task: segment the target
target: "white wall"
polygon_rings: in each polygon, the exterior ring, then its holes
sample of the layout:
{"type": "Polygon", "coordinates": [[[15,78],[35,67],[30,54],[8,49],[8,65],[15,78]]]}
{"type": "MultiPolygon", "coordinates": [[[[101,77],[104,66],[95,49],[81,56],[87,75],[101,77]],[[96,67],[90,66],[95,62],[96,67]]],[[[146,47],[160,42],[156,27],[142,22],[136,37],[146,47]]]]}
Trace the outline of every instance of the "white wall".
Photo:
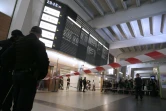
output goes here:
{"type": "Polygon", "coordinates": [[[0,12],[2,12],[7,15],[11,17],[13,13],[14,8],[16,1],[17,0],[0,0],[0,12]]]}

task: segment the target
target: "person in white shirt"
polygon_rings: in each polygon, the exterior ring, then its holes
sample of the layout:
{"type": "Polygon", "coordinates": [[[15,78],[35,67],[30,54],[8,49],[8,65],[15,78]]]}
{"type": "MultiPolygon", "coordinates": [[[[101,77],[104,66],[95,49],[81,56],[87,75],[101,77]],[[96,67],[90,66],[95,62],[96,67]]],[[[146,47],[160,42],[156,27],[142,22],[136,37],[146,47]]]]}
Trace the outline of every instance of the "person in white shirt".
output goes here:
{"type": "Polygon", "coordinates": [[[92,83],[93,87],[92,85],[92,91],[95,91],[95,84],[94,79],[92,83]]]}

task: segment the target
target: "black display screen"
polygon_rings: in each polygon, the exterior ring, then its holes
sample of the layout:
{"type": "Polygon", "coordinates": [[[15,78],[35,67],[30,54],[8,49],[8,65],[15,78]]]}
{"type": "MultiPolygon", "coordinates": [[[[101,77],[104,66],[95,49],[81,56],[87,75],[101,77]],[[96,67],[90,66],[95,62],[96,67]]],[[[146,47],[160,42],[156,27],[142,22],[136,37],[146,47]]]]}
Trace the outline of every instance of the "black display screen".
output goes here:
{"type": "Polygon", "coordinates": [[[89,45],[88,44],[89,34],[83,30],[81,32],[80,39],[79,43],[85,46],[89,45]]]}
{"type": "Polygon", "coordinates": [[[66,22],[66,25],[63,33],[62,42],[60,49],[60,51],[61,51],[73,56],[76,56],[77,49],[79,41],[79,37],[81,29],[81,28],[74,23],[68,18],[66,22]]]}
{"type": "Polygon", "coordinates": [[[43,32],[43,36],[40,40],[45,43],[46,47],[52,48],[52,49],[60,51],[77,58],[87,62],[94,65],[102,65],[107,63],[108,50],[107,47],[109,46],[105,46],[96,39],[91,32],[89,28],[81,26],[82,24],[81,22],[80,24],[76,22],[78,15],[70,8],[66,5],[56,1],[57,0],[46,0],[45,4],[43,8],[39,25],[42,28],[43,32]]]}
{"type": "Polygon", "coordinates": [[[96,64],[95,63],[96,49],[94,47],[88,46],[87,48],[86,61],[92,64],[96,64]]]}

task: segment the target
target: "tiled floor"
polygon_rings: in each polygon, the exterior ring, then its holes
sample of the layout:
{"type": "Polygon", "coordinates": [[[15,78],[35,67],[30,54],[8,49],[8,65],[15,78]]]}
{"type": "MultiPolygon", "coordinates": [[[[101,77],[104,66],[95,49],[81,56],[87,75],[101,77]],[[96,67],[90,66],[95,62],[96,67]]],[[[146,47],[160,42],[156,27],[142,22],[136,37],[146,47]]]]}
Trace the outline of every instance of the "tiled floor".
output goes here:
{"type": "Polygon", "coordinates": [[[110,93],[105,94],[95,91],[97,92],[85,92],[87,93],[72,91],[58,91],[60,92],[50,93],[43,92],[41,93],[37,93],[36,98],[34,103],[34,107],[32,111],[166,111],[166,100],[162,100],[158,98],[146,97],[145,97],[143,101],[136,101],[133,96],[123,95],[114,94],[110,93]]]}

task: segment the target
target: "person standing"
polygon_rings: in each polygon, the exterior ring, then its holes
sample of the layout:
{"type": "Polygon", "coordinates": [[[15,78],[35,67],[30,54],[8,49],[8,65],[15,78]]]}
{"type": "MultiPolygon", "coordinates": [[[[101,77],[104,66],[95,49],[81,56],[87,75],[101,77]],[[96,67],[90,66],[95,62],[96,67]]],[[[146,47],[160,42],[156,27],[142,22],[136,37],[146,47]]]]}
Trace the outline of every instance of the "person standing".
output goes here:
{"type": "MultiPolygon", "coordinates": [[[[2,109],[4,111],[10,111],[10,109],[12,105],[12,99],[13,101],[12,94],[12,74],[14,66],[13,67],[12,62],[9,58],[8,61],[7,61],[4,63],[1,62],[0,67],[0,87],[2,90],[0,92],[0,109],[2,109]]],[[[24,36],[20,30],[13,30],[11,34],[11,38],[7,40],[0,41],[0,45],[1,49],[0,52],[0,56],[13,44],[19,39],[24,36]]]]}
{"type": "Polygon", "coordinates": [[[11,58],[14,59],[14,71],[13,76],[14,94],[14,102],[13,111],[31,111],[33,106],[33,103],[36,92],[37,81],[41,80],[42,79],[46,76],[48,72],[48,68],[49,64],[48,57],[46,51],[45,45],[39,40],[39,36],[40,38],[42,34],[42,30],[40,27],[36,26],[33,26],[31,30],[29,35],[25,36],[25,37],[20,39],[5,53],[3,55],[2,60],[5,62],[6,59],[3,59],[4,58],[8,55],[10,54],[11,55],[7,58],[11,58]]]}
{"type": "Polygon", "coordinates": [[[79,81],[79,91],[82,91],[82,82],[83,84],[82,76],[79,81]]]}
{"type": "Polygon", "coordinates": [[[70,78],[68,77],[67,81],[67,85],[66,90],[69,90],[70,82],[70,78]]]}
{"type": "Polygon", "coordinates": [[[141,79],[139,74],[136,74],[135,83],[135,91],[136,95],[135,93],[136,99],[138,99],[139,95],[141,100],[143,99],[142,92],[142,79],[141,79]]]}
{"type": "Polygon", "coordinates": [[[86,82],[86,77],[84,77],[83,83],[84,89],[83,87],[83,92],[85,92],[87,81],[86,82]]]}
{"type": "Polygon", "coordinates": [[[92,83],[93,87],[92,85],[92,91],[95,91],[95,84],[94,79],[92,83]]]}

